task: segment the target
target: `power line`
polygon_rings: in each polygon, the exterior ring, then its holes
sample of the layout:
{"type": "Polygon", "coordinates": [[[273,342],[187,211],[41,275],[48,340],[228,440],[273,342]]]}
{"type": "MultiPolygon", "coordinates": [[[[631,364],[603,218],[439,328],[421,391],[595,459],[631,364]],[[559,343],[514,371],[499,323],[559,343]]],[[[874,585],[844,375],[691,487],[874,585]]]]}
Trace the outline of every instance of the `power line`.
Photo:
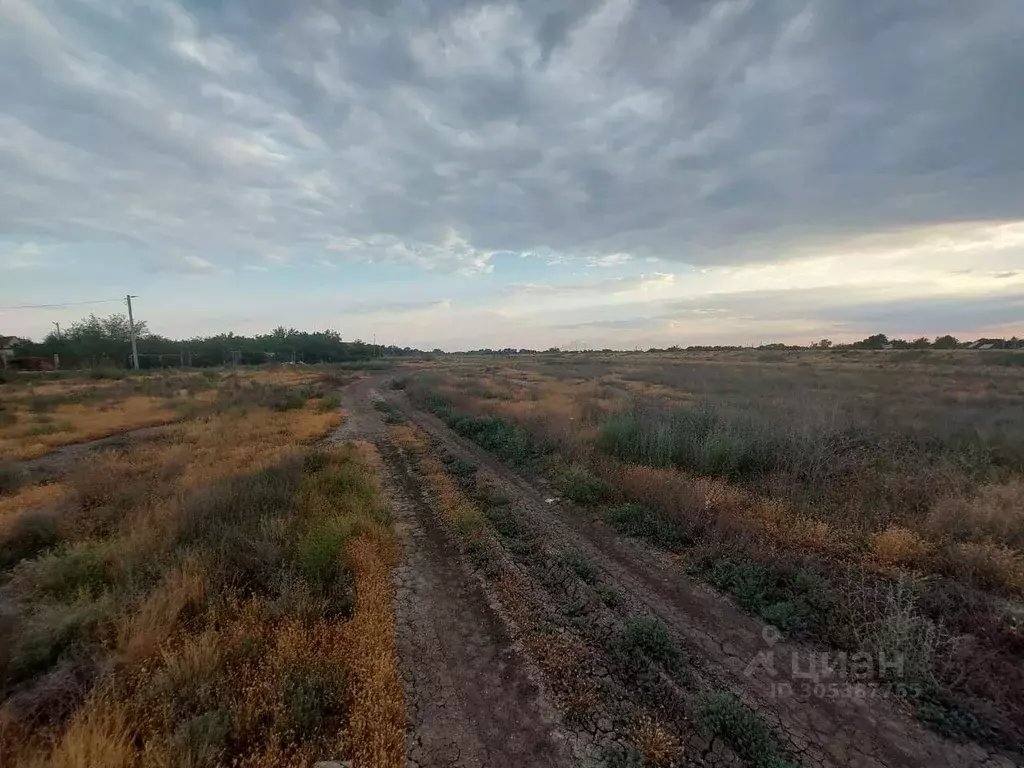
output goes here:
{"type": "Polygon", "coordinates": [[[92,301],[72,302],[48,304],[34,304],[0,307],[0,311],[6,310],[27,309],[57,308],[75,306],[119,302],[123,302],[124,298],[117,298],[118,299],[96,300],[92,301]]]}

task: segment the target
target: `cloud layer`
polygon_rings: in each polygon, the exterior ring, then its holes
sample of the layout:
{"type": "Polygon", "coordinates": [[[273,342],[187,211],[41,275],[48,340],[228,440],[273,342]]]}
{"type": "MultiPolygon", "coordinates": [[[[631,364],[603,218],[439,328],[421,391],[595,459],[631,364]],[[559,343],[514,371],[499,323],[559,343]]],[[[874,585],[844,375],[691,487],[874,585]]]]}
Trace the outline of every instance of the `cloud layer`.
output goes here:
{"type": "Polygon", "coordinates": [[[0,9],[0,233],[10,239],[127,244],[153,268],[201,273],[311,254],[334,261],[396,261],[444,271],[485,272],[495,251],[523,252],[595,265],[649,257],[701,265],[777,259],[863,234],[958,221],[1016,219],[1024,210],[1024,154],[1018,150],[1024,95],[1017,81],[1024,68],[1024,8],[1018,0],[959,3],[810,0],[687,2],[613,0],[567,4],[571,11],[539,0],[487,3],[474,0],[273,3],[267,0],[179,3],[156,0],[5,0],[0,9]]]}

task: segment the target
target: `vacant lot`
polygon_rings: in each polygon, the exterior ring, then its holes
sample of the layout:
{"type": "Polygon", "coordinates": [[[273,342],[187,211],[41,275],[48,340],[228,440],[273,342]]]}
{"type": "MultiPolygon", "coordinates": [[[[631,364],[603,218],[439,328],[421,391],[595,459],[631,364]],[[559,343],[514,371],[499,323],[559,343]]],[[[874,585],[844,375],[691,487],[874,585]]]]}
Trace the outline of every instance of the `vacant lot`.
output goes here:
{"type": "Polygon", "coordinates": [[[404,715],[395,664],[388,565],[396,555],[377,479],[375,449],[366,443],[334,447],[320,441],[341,422],[336,383],[319,374],[264,373],[132,377],[119,381],[50,381],[3,390],[7,455],[28,458],[56,445],[164,422],[166,426],[68,461],[63,473],[45,483],[34,483],[24,464],[8,464],[0,515],[0,764],[10,765],[99,766],[310,765],[317,760],[356,756],[385,765],[401,752],[404,715]],[[35,433],[47,415],[66,428],[41,436],[35,433]]]}
{"type": "Polygon", "coordinates": [[[403,383],[416,403],[442,417],[455,432],[483,446],[525,474],[550,480],[560,495],[595,513],[595,521],[676,556],[682,572],[730,593],[741,606],[792,636],[818,640],[847,651],[899,655],[905,664],[893,686],[907,696],[923,718],[945,734],[1013,742],[1024,730],[1024,381],[1020,366],[986,364],[985,355],[821,352],[541,355],[531,358],[463,358],[438,371],[419,372],[403,383]]]}
{"type": "Polygon", "coordinates": [[[19,766],[310,766],[320,760],[351,761],[352,768],[432,767],[905,766],[1002,768],[1021,763],[1024,738],[1024,369],[978,355],[773,352],[457,357],[355,368],[280,368],[86,378],[17,376],[0,385],[0,764],[19,766]]]}

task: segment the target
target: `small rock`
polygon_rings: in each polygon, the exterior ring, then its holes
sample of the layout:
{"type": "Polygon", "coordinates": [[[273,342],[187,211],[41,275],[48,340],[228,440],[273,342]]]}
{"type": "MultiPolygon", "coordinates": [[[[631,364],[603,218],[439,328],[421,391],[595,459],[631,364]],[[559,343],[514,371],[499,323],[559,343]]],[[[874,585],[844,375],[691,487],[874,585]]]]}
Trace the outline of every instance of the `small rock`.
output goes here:
{"type": "Polygon", "coordinates": [[[329,761],[317,761],[311,768],[351,768],[351,761],[329,761]]]}

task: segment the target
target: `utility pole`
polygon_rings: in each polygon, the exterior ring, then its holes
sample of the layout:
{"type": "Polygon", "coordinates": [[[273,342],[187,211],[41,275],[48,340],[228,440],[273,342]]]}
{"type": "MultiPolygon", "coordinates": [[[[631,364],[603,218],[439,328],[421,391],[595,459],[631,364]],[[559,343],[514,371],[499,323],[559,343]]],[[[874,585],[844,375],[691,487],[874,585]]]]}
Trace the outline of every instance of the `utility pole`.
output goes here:
{"type": "Polygon", "coordinates": [[[52,323],[56,328],[57,341],[60,342],[62,341],[61,336],[60,326],[58,322],[54,322],[52,323]]]}
{"type": "Polygon", "coordinates": [[[133,369],[139,370],[139,363],[135,330],[131,300],[138,297],[129,294],[126,297],[129,319],[129,327],[132,351],[132,359],[133,369]]]}

